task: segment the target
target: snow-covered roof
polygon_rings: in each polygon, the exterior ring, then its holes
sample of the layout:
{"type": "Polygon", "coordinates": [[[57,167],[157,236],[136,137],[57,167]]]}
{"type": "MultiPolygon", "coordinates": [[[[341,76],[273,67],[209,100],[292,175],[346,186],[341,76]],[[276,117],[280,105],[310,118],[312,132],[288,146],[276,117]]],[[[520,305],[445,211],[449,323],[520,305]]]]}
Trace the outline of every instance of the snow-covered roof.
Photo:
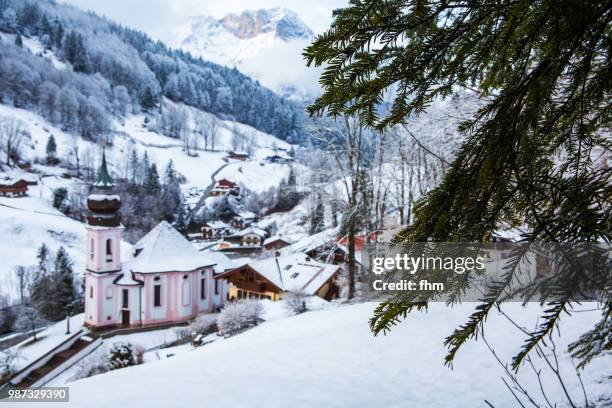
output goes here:
{"type": "Polygon", "coordinates": [[[27,181],[20,178],[12,178],[6,177],[1,179],[0,180],[0,185],[5,186],[11,186],[17,183],[18,182],[22,181],[26,182],[27,181]]]}
{"type": "Polygon", "coordinates": [[[309,258],[304,254],[293,254],[279,257],[274,257],[249,263],[248,266],[264,277],[273,284],[283,291],[287,291],[302,290],[306,293],[311,295],[316,293],[340,268],[339,266],[317,262],[309,258]]]}
{"type": "Polygon", "coordinates": [[[111,195],[103,194],[91,194],[88,196],[88,200],[96,201],[115,200],[120,200],[120,196],[115,194],[111,195]]]}
{"type": "Polygon", "coordinates": [[[220,221],[210,221],[204,224],[207,226],[213,229],[217,229],[230,228],[230,227],[227,223],[220,221]]]}
{"type": "Polygon", "coordinates": [[[249,227],[245,229],[238,232],[233,235],[243,237],[247,235],[253,235],[251,234],[257,235],[263,238],[267,235],[266,231],[256,227],[249,227]]]}
{"type": "Polygon", "coordinates": [[[143,285],[143,282],[138,280],[134,278],[133,273],[134,272],[126,272],[121,275],[113,281],[114,284],[124,286],[136,286],[143,285]]]}
{"type": "Polygon", "coordinates": [[[252,219],[256,218],[256,216],[253,212],[249,211],[245,211],[238,213],[238,215],[237,216],[244,219],[252,219]]]}
{"type": "Polygon", "coordinates": [[[263,243],[264,246],[270,243],[274,242],[278,240],[281,240],[290,244],[290,242],[282,237],[281,235],[275,235],[266,239],[263,243]]]}
{"type": "Polygon", "coordinates": [[[191,271],[203,267],[213,265],[215,262],[202,254],[184,237],[173,227],[165,221],[162,221],[138,242],[134,246],[134,252],[131,260],[126,262],[127,269],[135,272],[146,273],[151,273],[171,271],[191,271]]]}
{"type": "Polygon", "coordinates": [[[219,252],[214,251],[202,252],[202,255],[206,257],[207,260],[214,263],[213,269],[215,273],[221,273],[227,270],[232,269],[238,266],[229,258],[225,255],[219,252]]]}
{"type": "Polygon", "coordinates": [[[335,245],[335,240],[338,230],[337,228],[332,228],[304,238],[298,241],[287,247],[283,248],[283,253],[288,254],[301,252],[306,253],[328,243],[334,243],[335,245]]]}

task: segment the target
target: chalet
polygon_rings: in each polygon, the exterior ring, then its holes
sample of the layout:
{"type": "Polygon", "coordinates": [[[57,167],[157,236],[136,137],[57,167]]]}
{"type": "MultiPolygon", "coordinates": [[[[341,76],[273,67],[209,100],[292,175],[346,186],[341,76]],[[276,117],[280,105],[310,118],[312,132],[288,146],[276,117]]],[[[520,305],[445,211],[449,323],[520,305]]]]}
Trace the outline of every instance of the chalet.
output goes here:
{"type": "Polygon", "coordinates": [[[232,222],[232,226],[237,229],[241,229],[245,228],[249,226],[257,220],[257,218],[255,214],[249,211],[244,211],[233,217],[232,222]]]}
{"type": "Polygon", "coordinates": [[[346,260],[346,254],[345,249],[340,246],[336,241],[336,236],[337,232],[334,228],[333,230],[326,230],[303,239],[282,249],[281,253],[285,254],[304,253],[313,259],[326,263],[331,263],[337,265],[343,264],[346,260]]]}
{"type": "Polygon", "coordinates": [[[238,240],[241,245],[247,247],[261,247],[264,240],[267,234],[264,230],[254,227],[249,227],[233,235],[232,238],[239,238],[238,240]]]}
{"type": "Polygon", "coordinates": [[[210,221],[201,226],[201,234],[203,239],[219,239],[229,235],[232,229],[231,226],[221,221],[210,221]]]}
{"type": "Polygon", "coordinates": [[[215,182],[214,186],[209,192],[208,196],[223,196],[231,193],[235,194],[239,193],[240,189],[238,184],[226,179],[222,179],[215,182]]]}
{"type": "Polygon", "coordinates": [[[7,197],[19,197],[27,195],[28,187],[28,181],[21,179],[17,179],[5,178],[0,180],[0,196],[7,197]]]}
{"type": "Polygon", "coordinates": [[[228,154],[228,158],[242,161],[246,161],[249,157],[249,154],[245,152],[235,151],[229,151],[228,154]]]}
{"type": "Polygon", "coordinates": [[[264,249],[269,251],[274,250],[278,250],[288,246],[292,244],[286,240],[284,240],[280,235],[276,235],[266,239],[263,243],[264,249]]]}
{"type": "Polygon", "coordinates": [[[304,254],[293,254],[288,256],[274,257],[249,263],[217,275],[215,279],[224,279],[229,282],[228,295],[229,300],[249,298],[280,300],[284,292],[300,290],[309,295],[315,295],[328,300],[335,298],[339,292],[335,282],[336,278],[341,270],[339,266],[321,263],[313,260],[304,254]]]}
{"type": "Polygon", "coordinates": [[[278,163],[285,164],[293,162],[294,160],[293,158],[287,155],[274,154],[274,155],[269,156],[265,157],[265,161],[269,163],[278,163]]]}

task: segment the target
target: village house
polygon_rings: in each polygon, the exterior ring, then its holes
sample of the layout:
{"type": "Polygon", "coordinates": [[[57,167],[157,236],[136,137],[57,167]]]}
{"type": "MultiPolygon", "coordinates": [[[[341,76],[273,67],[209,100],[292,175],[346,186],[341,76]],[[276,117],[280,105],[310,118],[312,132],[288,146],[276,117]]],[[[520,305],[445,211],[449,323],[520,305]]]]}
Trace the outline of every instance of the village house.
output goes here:
{"type": "Polygon", "coordinates": [[[339,266],[317,262],[304,254],[293,254],[279,257],[274,257],[252,262],[230,270],[216,276],[216,279],[225,279],[229,281],[228,296],[229,300],[240,299],[261,299],[280,300],[286,291],[302,291],[308,295],[316,295],[328,301],[338,296],[338,290],[335,281],[341,269],[339,266]]]}
{"type": "Polygon", "coordinates": [[[229,235],[232,230],[231,226],[221,221],[210,221],[203,224],[201,228],[201,234],[203,239],[219,239],[229,235]]]}
{"type": "Polygon", "coordinates": [[[263,242],[267,235],[266,231],[255,227],[250,227],[226,237],[222,241],[217,244],[217,250],[233,257],[249,255],[261,251],[263,242]]]}
{"type": "Polygon", "coordinates": [[[266,156],[264,160],[269,163],[276,163],[285,164],[293,162],[294,160],[293,158],[287,155],[275,154],[274,155],[266,156]]]}
{"type": "Polygon", "coordinates": [[[314,259],[324,263],[331,263],[337,265],[345,264],[346,258],[346,252],[344,248],[338,244],[336,237],[337,232],[334,230],[326,230],[305,238],[280,250],[282,254],[303,253],[314,259]]]}
{"type": "Polygon", "coordinates": [[[291,243],[284,239],[279,235],[275,235],[266,239],[263,243],[263,245],[264,249],[269,251],[274,250],[278,250],[288,246],[292,244],[291,243]]]}
{"type": "Polygon", "coordinates": [[[228,158],[242,161],[246,161],[249,157],[249,154],[245,152],[235,151],[229,151],[228,154],[228,158]]]}
{"type": "Polygon", "coordinates": [[[249,226],[257,220],[256,216],[253,212],[247,211],[243,211],[233,217],[232,222],[232,226],[237,229],[243,229],[249,226]]]}
{"type": "Polygon", "coordinates": [[[192,319],[202,312],[211,312],[222,306],[227,295],[227,283],[221,279],[215,279],[216,275],[231,266],[230,261],[221,254],[208,255],[200,252],[194,247],[168,223],[163,221],[134,245],[133,250],[122,259],[120,197],[111,193],[114,185],[107,170],[105,155],[94,186],[95,190],[88,198],[88,223],[86,229],[87,249],[85,279],[85,325],[95,329],[113,327],[138,327],[177,323],[192,319]]]}
{"type": "Polygon", "coordinates": [[[208,195],[212,197],[223,196],[229,194],[238,194],[240,190],[238,184],[224,178],[216,181],[215,186],[209,191],[208,195]]]}
{"type": "Polygon", "coordinates": [[[21,179],[17,179],[5,178],[0,180],[0,196],[5,197],[21,197],[27,195],[28,187],[28,181],[21,179]]]}

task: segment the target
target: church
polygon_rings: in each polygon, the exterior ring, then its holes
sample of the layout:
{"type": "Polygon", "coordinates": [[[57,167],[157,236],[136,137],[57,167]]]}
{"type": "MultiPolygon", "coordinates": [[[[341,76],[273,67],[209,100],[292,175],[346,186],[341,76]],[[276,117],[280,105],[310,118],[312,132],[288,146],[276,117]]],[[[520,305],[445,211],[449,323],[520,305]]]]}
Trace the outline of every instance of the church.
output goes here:
{"type": "Polygon", "coordinates": [[[120,212],[121,202],[119,195],[113,194],[114,183],[108,172],[105,153],[91,194],[87,198],[88,214],[86,230],[87,254],[85,277],[85,326],[93,329],[119,327],[142,327],[184,322],[194,318],[200,313],[214,311],[223,306],[227,293],[227,282],[222,279],[214,279],[216,275],[234,267],[231,261],[222,254],[200,252],[169,223],[162,221],[129,250],[122,253],[121,236],[122,229],[120,212]]]}

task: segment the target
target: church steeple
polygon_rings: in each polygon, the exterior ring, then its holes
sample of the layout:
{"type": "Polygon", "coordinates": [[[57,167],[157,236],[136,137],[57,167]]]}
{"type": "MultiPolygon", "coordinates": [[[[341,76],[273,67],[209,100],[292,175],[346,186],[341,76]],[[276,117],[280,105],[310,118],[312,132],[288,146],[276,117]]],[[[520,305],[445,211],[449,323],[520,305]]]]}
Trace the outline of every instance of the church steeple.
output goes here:
{"type": "Polygon", "coordinates": [[[102,160],[96,180],[93,184],[93,193],[89,195],[87,202],[89,212],[88,217],[88,224],[93,226],[116,227],[120,226],[120,211],[121,204],[120,197],[112,193],[114,183],[108,171],[105,151],[103,151],[102,160]]]}
{"type": "Polygon", "coordinates": [[[103,150],[102,158],[102,162],[98,172],[96,180],[93,185],[98,188],[109,189],[113,187],[114,183],[108,171],[105,153],[105,150],[103,150]]]}

